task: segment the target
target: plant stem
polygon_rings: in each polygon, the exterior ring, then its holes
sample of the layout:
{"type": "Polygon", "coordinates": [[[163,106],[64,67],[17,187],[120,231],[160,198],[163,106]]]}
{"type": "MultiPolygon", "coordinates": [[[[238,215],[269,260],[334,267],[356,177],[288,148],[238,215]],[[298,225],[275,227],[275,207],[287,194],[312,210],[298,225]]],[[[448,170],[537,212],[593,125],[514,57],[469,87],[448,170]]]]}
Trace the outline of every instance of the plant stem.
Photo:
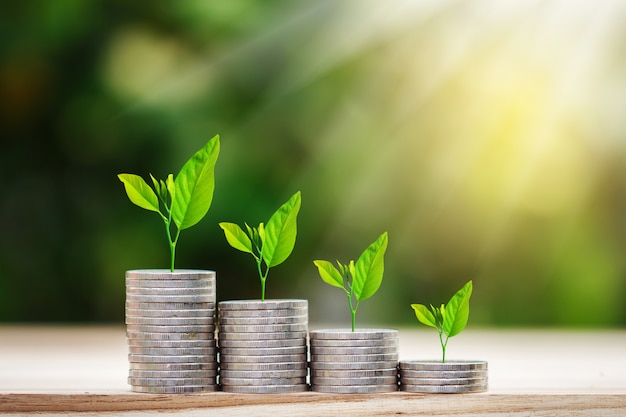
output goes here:
{"type": "Polygon", "coordinates": [[[351,293],[346,292],[348,298],[350,313],[351,311],[351,329],[353,333],[355,330],[356,318],[356,314],[358,307],[359,303],[357,299],[356,304],[353,305],[353,294],[351,293]]]}
{"type": "Polygon", "coordinates": [[[439,332],[440,341],[442,348],[442,363],[445,363],[446,351],[447,343],[449,338],[447,336],[444,344],[443,337],[443,332],[439,332]]]}

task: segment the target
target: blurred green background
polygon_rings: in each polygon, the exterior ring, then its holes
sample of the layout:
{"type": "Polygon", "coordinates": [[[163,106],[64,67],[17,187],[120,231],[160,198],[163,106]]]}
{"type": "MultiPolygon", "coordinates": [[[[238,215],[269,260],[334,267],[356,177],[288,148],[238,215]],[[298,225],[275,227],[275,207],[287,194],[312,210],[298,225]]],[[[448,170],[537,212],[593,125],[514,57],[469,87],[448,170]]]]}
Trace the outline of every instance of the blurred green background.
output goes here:
{"type": "Polygon", "coordinates": [[[380,292],[360,305],[356,324],[417,325],[409,303],[443,303],[469,279],[475,280],[470,325],[622,326],[626,325],[626,3],[619,1],[460,1],[446,0],[384,1],[191,0],[136,2],[117,0],[46,0],[4,3],[0,8],[0,153],[2,238],[0,242],[0,321],[124,322],[124,270],[168,267],[168,249],[160,217],[130,204],[116,175],[121,172],[161,177],[177,172],[185,161],[216,133],[222,137],[213,204],[205,220],[180,235],[176,266],[217,270],[219,299],[259,298],[260,286],[252,258],[229,247],[217,222],[260,223],[297,190],[303,190],[298,239],[292,257],[269,273],[268,298],[309,298],[310,321],[349,325],[349,314],[344,294],[320,281],[312,259],[353,260],[383,231],[389,231],[385,276],[380,292]]]}

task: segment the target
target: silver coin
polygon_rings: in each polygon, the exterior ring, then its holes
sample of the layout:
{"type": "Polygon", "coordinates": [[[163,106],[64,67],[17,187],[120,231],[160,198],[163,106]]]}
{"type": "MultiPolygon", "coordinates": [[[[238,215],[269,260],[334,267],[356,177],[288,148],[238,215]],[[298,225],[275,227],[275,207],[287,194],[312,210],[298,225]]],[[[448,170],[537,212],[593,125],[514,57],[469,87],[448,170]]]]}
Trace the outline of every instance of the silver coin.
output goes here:
{"type": "Polygon", "coordinates": [[[229,355],[241,355],[245,356],[256,355],[282,355],[305,354],[307,353],[307,349],[305,345],[301,346],[291,347],[263,348],[226,348],[224,347],[220,348],[220,354],[224,356],[229,355]]]}
{"type": "Polygon", "coordinates": [[[129,354],[145,355],[168,356],[178,356],[195,355],[202,356],[215,355],[217,352],[217,348],[213,347],[202,347],[180,348],[161,348],[145,347],[129,346],[129,354]]]}
{"type": "Polygon", "coordinates": [[[403,377],[414,378],[486,378],[488,375],[488,370],[451,371],[421,371],[406,369],[401,369],[399,374],[403,377]]]}
{"type": "Polygon", "coordinates": [[[289,339],[267,340],[220,340],[219,342],[220,348],[245,348],[249,349],[260,348],[272,348],[287,347],[306,346],[306,338],[299,338],[297,339],[289,339]]]}
{"type": "Polygon", "coordinates": [[[250,371],[242,371],[221,369],[220,376],[226,378],[278,378],[278,379],[285,378],[290,378],[307,377],[307,371],[306,367],[301,369],[287,370],[272,370],[250,371]]]}
{"type": "Polygon", "coordinates": [[[162,371],[140,370],[129,370],[129,376],[135,378],[197,378],[214,378],[218,375],[217,368],[213,370],[198,370],[176,371],[162,371]]]}
{"type": "Polygon", "coordinates": [[[220,384],[223,386],[258,386],[281,385],[285,386],[306,384],[306,377],[284,378],[233,378],[220,376],[220,384]]]}
{"type": "Polygon", "coordinates": [[[142,295],[126,293],[126,302],[129,303],[214,303],[216,298],[214,294],[206,295],[164,295],[160,296],[154,295],[142,295]]]}
{"type": "Polygon", "coordinates": [[[221,370],[250,371],[285,370],[306,369],[307,365],[306,361],[299,361],[293,362],[286,362],[264,363],[236,362],[230,362],[220,363],[221,370]]]}
{"type": "Polygon", "coordinates": [[[149,332],[129,330],[126,333],[129,340],[141,339],[156,340],[214,340],[215,335],[214,331],[198,332],[183,332],[177,333],[155,332],[149,332]]]}
{"type": "Polygon", "coordinates": [[[128,339],[128,345],[134,347],[159,348],[216,348],[216,342],[214,339],[202,340],[162,340],[140,339],[128,339]]]}
{"type": "Polygon", "coordinates": [[[311,362],[343,363],[348,362],[352,363],[357,362],[393,361],[398,361],[399,353],[390,353],[388,354],[374,354],[352,355],[321,355],[311,354],[311,362]]]}
{"type": "Polygon", "coordinates": [[[306,337],[307,333],[306,331],[294,331],[276,332],[270,333],[266,332],[254,333],[243,333],[227,332],[219,331],[218,338],[220,341],[225,340],[245,340],[249,341],[268,340],[272,340],[295,339],[302,338],[306,337]]]}
{"type": "Polygon", "coordinates": [[[267,310],[299,308],[308,308],[308,300],[300,299],[273,299],[264,301],[258,300],[231,300],[219,302],[218,306],[220,310],[267,310]]]}
{"type": "Polygon", "coordinates": [[[159,333],[187,333],[214,332],[214,325],[189,325],[171,326],[163,325],[164,326],[157,325],[143,325],[127,324],[127,331],[132,332],[159,333]]]}
{"type": "Polygon", "coordinates": [[[287,324],[265,325],[238,325],[220,324],[219,326],[220,332],[227,333],[265,333],[288,332],[294,332],[301,331],[306,332],[308,326],[305,322],[304,324],[287,324]]]}
{"type": "Polygon", "coordinates": [[[290,355],[250,355],[246,356],[242,355],[220,355],[220,364],[229,363],[269,363],[292,362],[296,362],[301,361],[306,362],[306,354],[294,354],[290,355]]]}
{"type": "Polygon", "coordinates": [[[159,280],[137,279],[129,279],[127,278],[125,282],[127,287],[146,288],[189,288],[208,289],[215,292],[216,282],[214,279],[203,279],[181,280],[159,280]]]}
{"type": "Polygon", "coordinates": [[[250,394],[295,393],[305,392],[308,391],[308,384],[301,384],[299,385],[276,385],[254,386],[222,386],[222,391],[224,392],[246,394],[250,394]]]}
{"type": "Polygon", "coordinates": [[[155,297],[170,296],[215,296],[215,290],[208,288],[154,288],[132,287],[126,286],[126,295],[151,296],[155,297]]]}
{"type": "Polygon", "coordinates": [[[203,270],[189,270],[181,269],[173,271],[167,270],[159,270],[157,269],[151,270],[145,269],[147,270],[127,270],[125,275],[126,279],[143,280],[143,279],[158,280],[194,280],[211,279],[215,280],[216,276],[215,271],[203,270]]]}
{"type": "Polygon", "coordinates": [[[164,318],[207,317],[215,319],[215,309],[202,309],[180,310],[158,310],[136,309],[125,308],[126,317],[141,317],[164,318]]]}
{"type": "Polygon", "coordinates": [[[189,371],[212,370],[217,370],[218,367],[217,362],[213,360],[209,362],[197,363],[155,363],[133,362],[128,363],[130,371],[138,370],[143,371],[189,371]]]}
{"type": "Polygon", "coordinates": [[[131,391],[139,393],[166,394],[200,393],[201,392],[216,392],[218,387],[215,383],[214,385],[188,386],[139,386],[131,385],[131,391]]]}
{"type": "Polygon", "coordinates": [[[440,385],[442,386],[434,385],[405,385],[401,384],[400,389],[401,391],[417,393],[468,393],[483,392],[487,391],[488,387],[487,385],[440,385]]]}
{"type": "Polygon", "coordinates": [[[394,361],[384,361],[362,362],[316,362],[312,361],[310,364],[311,370],[366,370],[389,369],[397,366],[397,361],[393,360],[394,361]]]}
{"type": "Polygon", "coordinates": [[[148,363],[195,363],[212,362],[216,361],[216,357],[213,355],[195,355],[173,356],[153,355],[149,355],[129,354],[128,356],[129,362],[148,363]]]}
{"type": "Polygon", "coordinates": [[[353,332],[349,329],[328,329],[324,330],[310,330],[310,340],[324,339],[327,340],[355,340],[368,339],[372,340],[379,339],[383,339],[389,337],[398,337],[398,330],[392,329],[357,329],[353,332]]]}
{"type": "Polygon", "coordinates": [[[376,385],[390,385],[397,384],[397,376],[378,377],[353,377],[349,378],[323,377],[311,376],[311,384],[314,384],[318,386],[328,385],[333,386],[353,386],[376,385]]]}
{"type": "Polygon", "coordinates": [[[398,372],[396,368],[389,368],[387,369],[359,370],[311,370],[311,376],[314,377],[341,378],[350,378],[373,377],[397,377],[398,372]]]}
{"type": "Polygon", "coordinates": [[[216,383],[215,378],[146,378],[128,377],[128,384],[136,386],[184,386],[188,385],[192,386],[211,385],[216,383]]]}
{"type": "Polygon", "coordinates": [[[487,385],[487,378],[417,378],[401,377],[401,383],[408,385],[487,385]]]}
{"type": "Polygon", "coordinates": [[[238,310],[220,309],[218,308],[220,317],[236,318],[238,317],[242,318],[261,317],[281,317],[302,316],[304,315],[308,316],[308,308],[273,309],[253,310],[238,310]]]}
{"type": "Polygon", "coordinates": [[[361,355],[398,353],[398,346],[365,347],[320,347],[311,345],[311,355],[361,355]]]}
{"type": "Polygon", "coordinates": [[[156,318],[134,317],[126,316],[125,320],[126,324],[156,326],[195,326],[199,325],[206,326],[210,325],[215,326],[214,317],[185,317],[181,318],[161,317],[156,318]]]}
{"type": "Polygon", "coordinates": [[[311,391],[326,393],[347,394],[358,394],[377,393],[394,392],[398,390],[398,386],[394,384],[384,385],[363,385],[359,386],[323,385],[315,385],[311,384],[311,391]]]}
{"type": "Polygon", "coordinates": [[[488,363],[485,361],[451,361],[443,363],[439,361],[400,361],[399,365],[400,369],[422,370],[433,371],[460,371],[477,370],[488,369],[488,363]]]}
{"type": "Polygon", "coordinates": [[[243,325],[247,326],[252,325],[273,325],[296,324],[308,324],[308,316],[304,315],[299,316],[271,317],[254,317],[250,318],[234,317],[226,317],[220,316],[219,321],[220,325],[243,325]]]}
{"type": "Polygon", "coordinates": [[[200,310],[215,309],[215,302],[170,302],[166,301],[156,302],[143,302],[129,301],[127,300],[125,304],[126,309],[153,310],[200,310]]]}
{"type": "Polygon", "coordinates": [[[367,339],[362,339],[352,340],[348,339],[344,340],[322,339],[311,339],[311,346],[320,347],[370,347],[393,346],[399,346],[399,337],[386,337],[388,338],[374,339],[373,340],[367,339]]]}

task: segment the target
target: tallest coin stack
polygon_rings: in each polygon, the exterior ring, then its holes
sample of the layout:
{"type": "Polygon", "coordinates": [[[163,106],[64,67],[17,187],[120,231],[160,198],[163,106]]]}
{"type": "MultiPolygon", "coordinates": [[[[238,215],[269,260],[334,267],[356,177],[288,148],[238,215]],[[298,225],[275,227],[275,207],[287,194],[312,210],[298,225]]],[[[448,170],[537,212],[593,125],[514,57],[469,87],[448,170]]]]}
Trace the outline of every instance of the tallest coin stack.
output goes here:
{"type": "Polygon", "coordinates": [[[128,382],[134,392],[167,394],[172,393],[210,392],[217,390],[217,351],[215,339],[215,316],[216,284],[214,271],[194,270],[177,270],[173,272],[162,270],[136,270],[126,272],[126,321],[130,368],[128,382]]]}

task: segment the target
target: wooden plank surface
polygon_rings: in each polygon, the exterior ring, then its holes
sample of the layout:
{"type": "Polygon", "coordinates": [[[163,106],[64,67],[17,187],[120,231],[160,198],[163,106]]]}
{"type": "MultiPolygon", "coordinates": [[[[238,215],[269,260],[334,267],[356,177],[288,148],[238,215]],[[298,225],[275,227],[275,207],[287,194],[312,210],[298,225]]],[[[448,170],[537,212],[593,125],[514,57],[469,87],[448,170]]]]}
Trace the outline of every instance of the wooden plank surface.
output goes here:
{"type": "MultiPolygon", "coordinates": [[[[175,415],[184,409],[186,416],[212,409],[223,415],[321,416],[342,415],[498,415],[505,413],[512,415],[626,415],[626,331],[500,330],[467,330],[450,341],[448,351],[449,359],[480,359],[489,361],[489,389],[487,393],[459,395],[422,395],[397,392],[381,395],[333,395],[314,393],[279,395],[248,395],[217,393],[186,395],[156,395],[131,393],[125,379],[128,372],[126,339],[123,326],[0,326],[0,413],[96,412],[100,415],[118,415],[122,411],[134,416],[147,415],[158,410],[158,415],[175,415]]],[[[436,334],[426,329],[408,328],[400,330],[400,356],[402,360],[435,358],[440,355],[436,334]]]]}

